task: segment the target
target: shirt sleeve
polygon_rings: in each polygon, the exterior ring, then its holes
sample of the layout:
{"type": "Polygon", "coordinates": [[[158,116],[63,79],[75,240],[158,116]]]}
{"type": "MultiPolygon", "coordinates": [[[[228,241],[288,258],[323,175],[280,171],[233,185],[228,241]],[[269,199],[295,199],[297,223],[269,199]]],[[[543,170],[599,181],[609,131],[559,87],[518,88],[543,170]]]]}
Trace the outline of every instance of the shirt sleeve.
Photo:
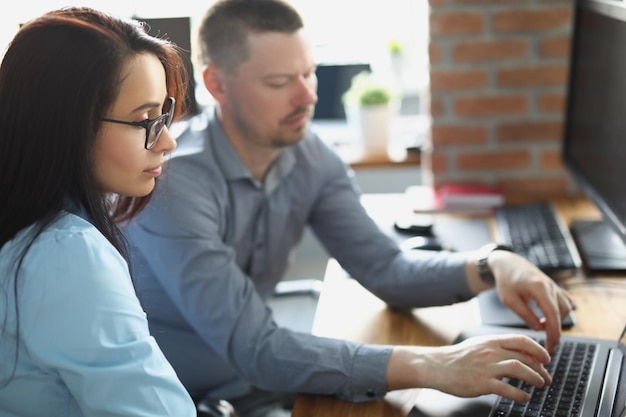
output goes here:
{"type": "MultiPolygon", "coordinates": [[[[473,296],[467,284],[465,272],[466,253],[450,253],[431,251],[402,251],[396,242],[383,232],[362,205],[360,191],[353,180],[352,171],[334,154],[329,150],[316,149],[317,155],[314,163],[308,164],[310,170],[317,169],[309,177],[323,178],[316,188],[318,192],[309,215],[309,222],[315,234],[332,257],[357,281],[392,307],[401,308],[411,308],[449,304],[469,299],[473,296]]],[[[307,164],[300,164],[298,169],[306,169],[307,164]]],[[[395,206],[388,209],[395,210],[395,206]]]]}
{"type": "MultiPolygon", "coordinates": [[[[220,230],[228,226],[223,214],[224,191],[208,185],[218,182],[210,180],[202,170],[182,172],[179,165],[170,167],[166,191],[153,197],[152,204],[136,219],[125,230],[133,249],[133,269],[150,260],[148,265],[137,269],[139,279],[157,280],[175,306],[175,311],[152,310],[164,321],[172,320],[180,314],[184,319],[184,326],[190,325],[207,345],[249,382],[258,387],[276,391],[324,394],[331,394],[350,401],[359,401],[382,397],[387,392],[386,372],[391,346],[374,346],[364,349],[361,344],[342,340],[319,337],[278,327],[274,321],[271,312],[256,290],[252,282],[237,265],[233,249],[222,242],[220,230]]],[[[182,366],[195,366],[191,363],[182,366]]]]}
{"type": "Polygon", "coordinates": [[[148,331],[147,320],[135,294],[126,263],[119,254],[94,228],[75,231],[61,230],[44,237],[31,248],[23,265],[19,303],[21,336],[25,347],[33,362],[44,372],[54,376],[65,384],[78,404],[85,416],[196,416],[195,406],[148,331]]]}

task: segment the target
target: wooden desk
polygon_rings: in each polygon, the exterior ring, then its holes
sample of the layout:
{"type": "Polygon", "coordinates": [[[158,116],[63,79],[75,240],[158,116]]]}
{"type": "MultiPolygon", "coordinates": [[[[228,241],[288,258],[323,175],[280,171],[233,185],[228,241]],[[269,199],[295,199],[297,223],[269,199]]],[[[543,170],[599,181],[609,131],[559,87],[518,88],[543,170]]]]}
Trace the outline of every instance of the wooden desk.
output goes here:
{"type": "MultiPolygon", "coordinates": [[[[355,280],[351,279],[335,261],[331,260],[328,265],[313,327],[314,334],[376,344],[414,344],[436,346],[450,343],[464,327],[479,324],[479,315],[476,299],[450,306],[415,309],[411,311],[392,311],[380,300],[359,285],[355,280]],[[348,298],[349,308],[345,307],[348,298]]],[[[576,316],[577,324],[566,332],[572,334],[617,339],[626,321],[626,283],[622,277],[606,276],[587,277],[581,273],[564,281],[577,304],[576,316]]],[[[292,417],[347,417],[368,416],[405,417],[416,400],[419,389],[390,392],[383,399],[365,403],[350,403],[331,396],[299,395],[293,411],[292,417]]],[[[576,218],[598,218],[599,214],[589,202],[581,198],[566,198],[554,202],[566,222],[576,218]]]]}

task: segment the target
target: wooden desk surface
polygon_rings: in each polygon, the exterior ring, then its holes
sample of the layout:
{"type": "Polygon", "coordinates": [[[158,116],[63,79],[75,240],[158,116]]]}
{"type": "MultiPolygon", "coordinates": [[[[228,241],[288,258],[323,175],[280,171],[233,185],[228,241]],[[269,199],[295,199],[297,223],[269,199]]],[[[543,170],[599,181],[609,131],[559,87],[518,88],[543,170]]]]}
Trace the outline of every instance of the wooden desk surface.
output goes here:
{"type": "MultiPolygon", "coordinates": [[[[479,315],[476,299],[450,306],[415,309],[408,311],[392,311],[380,300],[351,279],[335,261],[331,260],[328,265],[313,327],[314,334],[376,344],[413,344],[437,346],[450,343],[464,327],[479,324],[479,315]],[[349,309],[345,306],[349,299],[349,309]]],[[[565,332],[570,334],[617,339],[626,321],[626,281],[620,276],[585,276],[583,272],[564,281],[577,305],[575,326],[565,332]]],[[[337,417],[368,416],[405,417],[416,400],[419,389],[390,392],[383,399],[365,403],[350,403],[331,396],[299,395],[292,413],[292,417],[337,417]]],[[[564,198],[554,202],[566,222],[576,218],[598,218],[599,214],[589,202],[581,198],[564,198]]]]}

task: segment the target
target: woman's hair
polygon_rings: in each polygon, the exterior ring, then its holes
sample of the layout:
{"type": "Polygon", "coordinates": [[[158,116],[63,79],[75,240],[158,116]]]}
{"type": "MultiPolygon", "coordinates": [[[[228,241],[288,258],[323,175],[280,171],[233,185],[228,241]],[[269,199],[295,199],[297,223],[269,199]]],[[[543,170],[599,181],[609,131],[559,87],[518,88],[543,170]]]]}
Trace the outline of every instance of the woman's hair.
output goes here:
{"type": "Polygon", "coordinates": [[[296,9],[286,2],[281,0],[218,0],[206,13],[200,25],[198,39],[200,54],[199,59],[202,64],[213,63],[219,67],[231,73],[236,73],[238,66],[249,57],[249,47],[247,37],[250,33],[277,32],[291,34],[304,27],[303,21],[296,9]]]}
{"type": "MultiPolygon", "coordinates": [[[[149,36],[140,22],[118,18],[89,8],[76,7],[61,9],[47,13],[23,25],[8,47],[0,66],[0,197],[0,249],[20,231],[30,225],[35,225],[15,262],[16,268],[14,277],[0,277],[4,280],[14,279],[12,295],[5,293],[3,298],[0,284],[0,305],[6,305],[4,297],[16,297],[19,269],[29,248],[40,233],[65,209],[78,206],[89,220],[123,256],[127,255],[123,237],[116,223],[131,218],[148,203],[149,196],[139,198],[112,196],[102,189],[95,176],[94,143],[104,118],[119,94],[125,64],[137,54],[148,53],[158,57],[165,70],[168,94],[183,104],[184,81],[187,75],[177,47],[168,41],[149,36]]],[[[0,311],[0,334],[7,322],[7,315],[2,320],[0,311]]]]}
{"type": "Polygon", "coordinates": [[[94,142],[105,116],[119,94],[123,66],[129,59],[141,53],[155,54],[164,66],[168,93],[182,103],[184,68],[176,47],[165,40],[148,35],[140,22],[122,19],[88,8],[66,8],[47,13],[25,24],[18,32],[9,46],[0,67],[0,191],[3,201],[0,205],[0,247],[26,226],[37,223],[42,230],[67,204],[68,199],[85,211],[90,220],[117,249],[123,252],[122,239],[114,221],[129,219],[144,207],[149,196],[140,198],[124,197],[111,199],[99,186],[94,171],[94,142]]]}

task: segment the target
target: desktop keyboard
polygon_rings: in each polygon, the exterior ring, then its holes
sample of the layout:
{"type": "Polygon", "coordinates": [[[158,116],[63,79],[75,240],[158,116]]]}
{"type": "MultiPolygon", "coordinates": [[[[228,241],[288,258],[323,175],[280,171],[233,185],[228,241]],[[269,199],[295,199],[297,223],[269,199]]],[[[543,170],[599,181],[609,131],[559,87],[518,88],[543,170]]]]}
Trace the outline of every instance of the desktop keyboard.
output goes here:
{"type": "Polygon", "coordinates": [[[581,266],[581,259],[570,231],[560,219],[551,204],[547,202],[540,202],[498,207],[495,212],[495,220],[498,237],[498,242],[509,245],[518,253],[536,265],[548,275],[554,278],[575,273],[581,266]]]}
{"type": "Polygon", "coordinates": [[[553,379],[553,383],[542,388],[536,388],[517,379],[508,379],[509,383],[531,394],[531,400],[526,403],[518,403],[500,396],[490,415],[494,417],[575,417],[580,415],[582,403],[590,374],[590,370],[596,346],[591,343],[567,341],[558,346],[556,353],[552,355],[552,360],[546,367],[553,379]]]}

